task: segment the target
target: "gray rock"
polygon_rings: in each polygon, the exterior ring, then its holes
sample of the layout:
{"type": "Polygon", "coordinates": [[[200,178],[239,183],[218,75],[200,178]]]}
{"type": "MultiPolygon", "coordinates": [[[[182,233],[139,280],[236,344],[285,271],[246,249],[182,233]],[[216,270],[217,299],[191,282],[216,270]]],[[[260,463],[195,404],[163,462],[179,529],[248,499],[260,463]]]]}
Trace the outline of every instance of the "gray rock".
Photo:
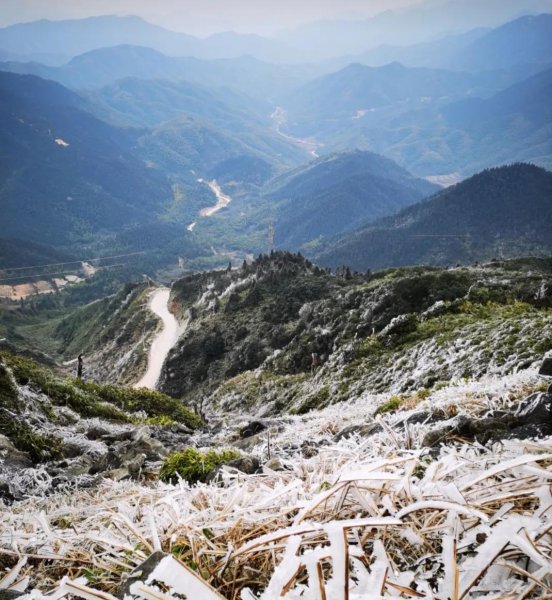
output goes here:
{"type": "Polygon", "coordinates": [[[0,589],[0,600],[14,600],[26,594],[24,592],[20,592],[13,590],[6,590],[0,589]]]}
{"type": "Polygon", "coordinates": [[[232,460],[227,463],[227,466],[234,468],[246,474],[253,474],[259,471],[260,465],[260,461],[256,457],[250,456],[246,456],[236,459],[232,460]]]}
{"type": "Polygon", "coordinates": [[[230,467],[246,474],[254,474],[260,471],[260,461],[255,457],[249,456],[245,456],[230,461],[224,465],[220,465],[208,474],[206,478],[206,482],[209,483],[223,484],[223,476],[222,474],[226,467],[230,467]]]}
{"type": "Polygon", "coordinates": [[[422,441],[422,446],[427,447],[434,447],[444,442],[446,442],[449,437],[453,435],[460,435],[460,431],[464,430],[465,432],[470,422],[469,418],[461,414],[460,416],[456,417],[447,423],[428,432],[424,437],[422,441]]]}
{"type": "Polygon", "coordinates": [[[107,453],[93,463],[89,470],[89,474],[95,474],[100,473],[104,471],[115,469],[120,467],[122,463],[122,459],[119,453],[115,452],[112,448],[107,453]]]}
{"type": "Polygon", "coordinates": [[[0,480],[0,506],[2,502],[7,504],[11,504],[15,499],[11,492],[9,484],[6,481],[0,480]]]}
{"type": "Polygon", "coordinates": [[[113,444],[119,442],[128,441],[132,439],[134,432],[132,429],[130,429],[117,432],[112,432],[106,435],[102,436],[102,441],[108,444],[113,444]]]}
{"type": "Polygon", "coordinates": [[[549,357],[545,358],[541,366],[539,371],[539,375],[548,377],[552,377],[552,357],[549,357]]]}
{"type": "Polygon", "coordinates": [[[92,426],[86,431],[85,436],[90,440],[96,440],[102,437],[109,435],[109,431],[107,429],[100,426],[92,426]]]}
{"type": "Polygon", "coordinates": [[[520,425],[540,424],[547,425],[552,425],[552,394],[546,393],[537,393],[531,395],[521,402],[515,414],[515,416],[520,425]]]}
{"type": "Polygon", "coordinates": [[[156,551],[135,569],[131,572],[126,580],[119,588],[117,595],[118,598],[123,599],[125,596],[130,594],[130,588],[134,583],[141,582],[145,582],[157,567],[159,563],[168,555],[160,551],[156,551]]]}
{"type": "Polygon", "coordinates": [[[474,440],[482,444],[513,438],[522,439],[552,435],[552,397],[543,393],[532,395],[522,402],[515,413],[511,411],[497,411],[490,416],[483,418],[472,418],[462,415],[443,425],[427,432],[421,444],[426,447],[435,447],[454,438],[462,438],[470,441],[474,440]]]}
{"type": "Polygon", "coordinates": [[[254,448],[257,444],[259,444],[267,441],[267,436],[265,432],[261,432],[261,433],[233,442],[233,446],[241,450],[248,451],[254,448]]]}
{"type": "Polygon", "coordinates": [[[83,449],[81,445],[77,443],[68,441],[64,441],[62,449],[62,453],[63,457],[68,458],[77,458],[83,454],[83,449]]]}
{"type": "Polygon", "coordinates": [[[0,458],[3,462],[3,465],[7,468],[22,469],[31,467],[33,463],[29,455],[26,452],[18,451],[9,438],[1,434],[0,435],[0,458]]]}
{"type": "Polygon", "coordinates": [[[288,469],[286,467],[280,458],[272,458],[263,465],[263,467],[272,471],[284,471],[288,469]]]}
{"type": "Polygon", "coordinates": [[[529,424],[527,425],[523,425],[512,429],[504,435],[504,439],[517,439],[521,440],[546,437],[552,435],[552,427],[544,424],[529,424]]]}
{"type": "Polygon", "coordinates": [[[309,440],[305,440],[301,445],[301,453],[304,458],[311,458],[319,454],[318,444],[316,442],[309,440]]]}
{"type": "Polygon", "coordinates": [[[59,424],[65,426],[69,426],[78,423],[80,419],[79,415],[70,409],[66,407],[55,407],[56,419],[59,424]]]}
{"type": "Polygon", "coordinates": [[[105,477],[106,476],[115,481],[122,481],[126,479],[130,479],[130,474],[127,468],[118,468],[112,470],[105,473],[105,477]]]}
{"type": "Polygon", "coordinates": [[[382,426],[376,423],[369,424],[357,424],[348,426],[339,432],[333,437],[333,441],[336,442],[340,441],[340,440],[351,436],[355,434],[361,437],[368,437],[382,431],[382,426]]]}
{"type": "Polygon", "coordinates": [[[418,424],[422,423],[431,424],[448,419],[448,417],[444,411],[438,409],[433,411],[419,411],[411,414],[404,418],[400,419],[393,424],[394,427],[403,426],[407,424],[418,424]]]}
{"type": "Polygon", "coordinates": [[[240,438],[244,439],[258,434],[263,431],[267,428],[266,424],[261,421],[252,421],[240,429],[239,432],[240,438]]]}
{"type": "Polygon", "coordinates": [[[140,477],[143,465],[144,465],[146,458],[145,454],[140,454],[132,461],[123,466],[127,468],[131,479],[136,480],[140,477]]]}
{"type": "Polygon", "coordinates": [[[143,428],[134,432],[133,436],[130,440],[113,445],[111,451],[121,456],[121,464],[129,464],[135,460],[139,455],[145,455],[146,459],[151,462],[157,462],[162,460],[168,455],[169,451],[160,441],[150,436],[147,429],[143,428]]]}

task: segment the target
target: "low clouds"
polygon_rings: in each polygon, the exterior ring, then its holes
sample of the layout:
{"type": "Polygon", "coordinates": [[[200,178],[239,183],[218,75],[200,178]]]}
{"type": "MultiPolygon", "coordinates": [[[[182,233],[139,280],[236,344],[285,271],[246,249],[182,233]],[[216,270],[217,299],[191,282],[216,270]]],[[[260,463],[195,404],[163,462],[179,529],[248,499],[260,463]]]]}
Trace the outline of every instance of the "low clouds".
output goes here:
{"type": "Polygon", "coordinates": [[[169,28],[201,35],[206,35],[217,31],[234,30],[244,32],[273,33],[279,29],[314,20],[354,16],[369,17],[383,10],[414,4],[421,0],[158,0],[154,3],[150,0],[55,0],[0,0],[0,25],[6,25],[43,18],[56,19],[78,18],[104,14],[136,14],[152,22],[169,28]]]}

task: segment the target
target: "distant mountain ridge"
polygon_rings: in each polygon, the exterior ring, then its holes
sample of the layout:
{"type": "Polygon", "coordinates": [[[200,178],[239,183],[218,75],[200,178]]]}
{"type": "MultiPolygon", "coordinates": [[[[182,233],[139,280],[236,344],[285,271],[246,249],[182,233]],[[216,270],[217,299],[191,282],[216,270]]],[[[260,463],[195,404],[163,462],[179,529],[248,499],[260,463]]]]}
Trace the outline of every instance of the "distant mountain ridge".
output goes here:
{"type": "Polygon", "coordinates": [[[154,49],[142,46],[126,44],[95,49],[74,57],[66,64],[59,66],[48,66],[35,62],[25,62],[9,61],[0,63],[0,69],[21,74],[31,74],[56,81],[73,89],[97,89],[128,77],[146,79],[164,79],[176,82],[185,81],[218,88],[227,87],[242,91],[253,97],[271,97],[300,86],[305,81],[319,74],[321,69],[313,65],[280,65],[263,62],[251,56],[209,60],[192,57],[178,57],[168,56],[154,49]]]}
{"type": "Polygon", "coordinates": [[[340,151],[353,147],[370,150],[387,156],[416,175],[425,176],[459,173],[467,176],[489,167],[514,162],[532,162],[547,168],[552,168],[552,140],[550,135],[552,80],[552,69],[548,69],[485,97],[467,93],[469,82],[485,80],[488,91],[496,84],[485,72],[478,75],[428,69],[413,69],[394,63],[377,69],[355,64],[334,74],[314,80],[288,96],[283,106],[288,108],[287,131],[294,135],[314,138],[330,151],[340,151]],[[444,88],[450,89],[447,98],[441,95],[444,88]],[[454,97],[455,89],[461,97],[454,97]]]}
{"type": "Polygon", "coordinates": [[[552,14],[547,13],[538,15],[525,15],[492,29],[479,27],[464,33],[446,36],[442,38],[409,46],[400,45],[394,46],[388,44],[380,46],[357,56],[348,57],[349,62],[357,62],[371,66],[379,66],[396,61],[410,67],[423,67],[473,71],[490,71],[500,69],[507,69],[518,66],[539,65],[543,68],[552,63],[552,14]]]}
{"type": "Polygon", "coordinates": [[[406,208],[394,216],[383,219],[338,239],[332,240],[318,257],[322,264],[338,265],[345,264],[359,270],[416,264],[445,265],[519,256],[552,253],[552,173],[541,168],[527,164],[515,164],[484,171],[413,206],[406,208]]]}
{"type": "Polygon", "coordinates": [[[279,247],[298,248],[323,236],[333,235],[353,229],[363,223],[390,214],[403,207],[430,195],[438,189],[435,185],[414,177],[387,158],[365,151],[351,151],[322,157],[305,166],[285,174],[270,183],[267,193],[271,203],[276,203],[275,216],[276,242],[279,247]]]}
{"type": "Polygon", "coordinates": [[[149,220],[159,203],[171,197],[170,186],[160,173],[145,166],[134,150],[137,135],[131,131],[115,128],[93,117],[87,110],[86,101],[58,84],[31,76],[23,76],[0,72],[0,95],[4,109],[1,115],[0,146],[5,154],[0,173],[0,201],[3,209],[2,230],[4,236],[18,237],[48,244],[60,244],[78,238],[85,239],[93,230],[121,228],[131,223],[149,220]]]}
{"type": "Polygon", "coordinates": [[[450,102],[471,96],[489,95],[497,91],[497,84],[486,75],[475,75],[470,73],[449,71],[441,69],[409,68],[396,62],[379,67],[370,67],[359,64],[351,64],[337,72],[322,76],[289,93],[280,100],[288,113],[288,122],[293,131],[306,135],[316,135],[317,131],[327,127],[331,130],[340,126],[335,121],[340,118],[351,126],[380,120],[380,111],[384,109],[384,117],[392,110],[392,114],[423,108],[438,107],[450,102]]]}
{"type": "Polygon", "coordinates": [[[523,15],[531,15],[552,12],[552,2],[547,0],[480,0],[425,0],[402,8],[384,11],[369,19],[349,19],[320,21],[302,25],[279,36],[282,41],[296,48],[312,59],[327,59],[338,56],[361,54],[383,44],[406,46],[430,41],[450,34],[460,34],[478,27],[498,27],[523,15]]]}
{"type": "Polygon", "coordinates": [[[171,56],[193,56],[206,59],[221,58],[233,58],[249,54],[261,59],[278,62],[292,61],[295,54],[280,42],[255,35],[242,35],[231,32],[212,36],[202,39],[154,25],[136,16],[121,17],[107,15],[82,19],[54,21],[44,20],[14,25],[0,30],[0,50],[32,60],[51,56],[56,61],[52,64],[61,64],[78,55],[100,48],[126,44],[150,47],[171,56]]]}
{"type": "Polygon", "coordinates": [[[527,15],[508,23],[489,32],[461,50],[455,58],[448,62],[448,66],[455,68],[480,71],[506,68],[518,65],[540,64],[544,66],[552,64],[552,14],[543,14],[535,16],[527,15]]]}

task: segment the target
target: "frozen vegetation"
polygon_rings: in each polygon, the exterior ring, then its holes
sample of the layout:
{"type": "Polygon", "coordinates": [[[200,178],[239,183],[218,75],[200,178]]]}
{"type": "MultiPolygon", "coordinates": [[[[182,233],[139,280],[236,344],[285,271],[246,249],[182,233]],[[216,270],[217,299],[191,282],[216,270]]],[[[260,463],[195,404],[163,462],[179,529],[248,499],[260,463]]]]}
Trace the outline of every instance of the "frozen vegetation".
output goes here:
{"type": "MultiPolygon", "coordinates": [[[[550,539],[552,500],[549,487],[552,458],[552,438],[535,441],[510,440],[486,446],[458,441],[430,451],[421,444],[430,425],[423,423],[393,429],[388,418],[376,419],[382,430],[366,439],[357,434],[337,439],[335,434],[347,423],[366,423],[366,414],[380,401],[375,397],[364,402],[325,409],[306,416],[284,419],[270,427],[272,461],[266,461],[266,435],[259,437],[255,448],[266,462],[259,473],[248,475],[228,466],[220,471],[217,482],[190,486],[184,481],[176,485],[105,480],[95,488],[30,498],[5,509],[0,534],[6,566],[13,566],[1,586],[30,591],[30,598],[42,598],[45,591],[56,590],[50,597],[113,598],[125,576],[157,550],[171,555],[149,580],[131,587],[130,597],[150,598],[164,591],[170,598],[195,586],[199,598],[313,598],[379,598],[383,597],[472,598],[542,597],[551,586],[550,539]]],[[[469,414],[501,408],[536,384],[534,371],[521,377],[493,378],[443,389],[425,401],[430,406],[457,414],[469,414]]],[[[222,426],[217,439],[229,439],[236,427],[222,426]]]]}
{"type": "MultiPolygon", "coordinates": [[[[388,598],[542,598],[552,591],[551,534],[552,396],[537,369],[552,346],[549,263],[532,259],[469,268],[394,270],[376,274],[328,273],[296,255],[277,253],[235,270],[189,277],[174,284],[169,302],[176,319],[189,324],[165,363],[160,387],[171,394],[99,384],[109,370],[107,353],[90,353],[96,384],[63,377],[54,363],[46,367],[39,355],[22,356],[8,347],[0,348],[0,494],[5,502],[0,523],[1,589],[24,594],[26,598],[169,598],[247,600],[342,600],[388,598]]],[[[100,343],[114,349],[122,328],[128,349],[117,358],[120,371],[133,344],[144,337],[146,289],[139,285],[87,310],[104,328],[100,343]]],[[[68,344],[84,331],[84,314],[64,324],[68,344]]],[[[149,340],[158,326],[155,318],[148,326],[149,340]]]]}

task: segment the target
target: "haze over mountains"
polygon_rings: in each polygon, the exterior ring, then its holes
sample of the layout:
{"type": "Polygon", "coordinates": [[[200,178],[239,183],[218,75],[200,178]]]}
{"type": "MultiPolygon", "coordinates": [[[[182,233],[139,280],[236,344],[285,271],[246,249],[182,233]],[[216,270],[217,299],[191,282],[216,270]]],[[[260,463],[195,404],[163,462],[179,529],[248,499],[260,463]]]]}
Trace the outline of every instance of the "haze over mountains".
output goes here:
{"type": "MultiPolygon", "coordinates": [[[[365,20],[315,23],[271,38],[225,32],[202,39],[153,25],[138,17],[99,17],[68,21],[41,21],[0,29],[0,96],[3,107],[0,145],[3,153],[0,187],[4,238],[45,245],[44,254],[111,251],[155,248],[155,268],[177,259],[176,249],[214,263],[266,250],[268,226],[274,227],[276,246],[320,253],[332,264],[348,253],[341,242],[326,242],[427,198],[438,190],[434,183],[453,183],[488,168],[522,161],[552,169],[552,13],[548,0],[492,2],[477,10],[458,10],[458,3],[430,1],[365,20]],[[218,201],[209,183],[215,179],[231,202],[202,215],[218,201]],[[170,254],[158,249],[175,235],[170,254]],[[326,35],[323,47],[314,39],[326,35]],[[335,261],[326,255],[336,249],[335,261]]],[[[409,260],[435,259],[413,251],[409,260]]],[[[461,259],[449,251],[445,260],[461,259]]],[[[528,171],[529,179],[541,171],[528,171]]]]}
{"type": "Polygon", "coordinates": [[[12,14],[63,18],[80,13],[90,18],[15,24],[0,30],[0,590],[0,598],[157,598],[359,598],[374,590],[377,597],[467,598],[473,596],[534,598],[550,590],[550,469],[552,390],[536,374],[546,374],[552,354],[552,0],[231,0],[86,0],[2,0],[12,14]],[[161,27],[173,14],[175,29],[203,14],[220,22],[231,9],[240,33],[220,27],[205,39],[161,27]],[[116,13],[131,5],[137,15],[95,16],[106,5],[116,13]],[[250,27],[266,8],[264,35],[250,27]],[[300,21],[309,12],[326,20],[300,21]]]}

